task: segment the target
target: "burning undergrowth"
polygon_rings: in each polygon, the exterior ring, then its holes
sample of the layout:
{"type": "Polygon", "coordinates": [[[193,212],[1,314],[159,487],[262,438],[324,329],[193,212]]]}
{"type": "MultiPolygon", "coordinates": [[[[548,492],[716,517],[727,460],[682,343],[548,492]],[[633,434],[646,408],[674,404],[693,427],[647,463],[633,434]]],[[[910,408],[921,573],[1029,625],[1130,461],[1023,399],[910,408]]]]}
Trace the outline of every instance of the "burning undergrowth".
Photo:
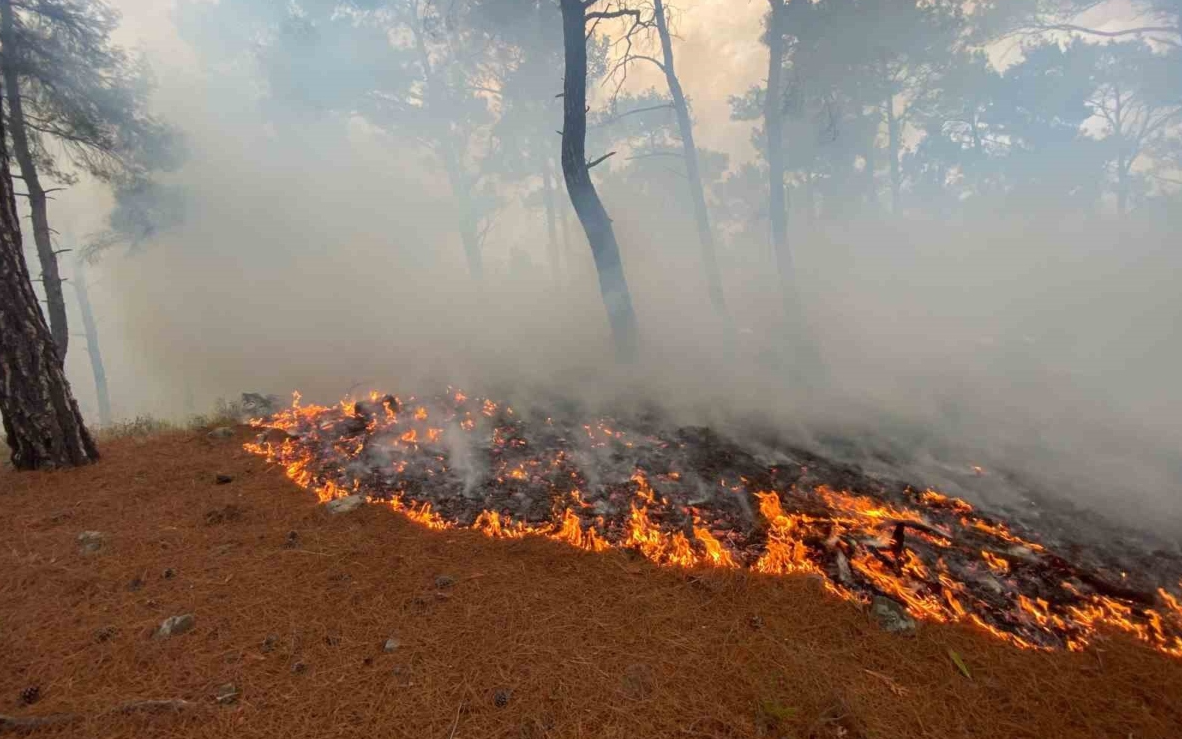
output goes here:
{"type": "Polygon", "coordinates": [[[1162,573],[1124,573],[1107,569],[1103,555],[1072,552],[1071,562],[1001,520],[983,514],[963,500],[866,476],[859,471],[792,448],[758,455],[701,427],[665,428],[655,419],[583,421],[573,410],[521,413],[491,400],[453,392],[421,399],[378,395],[329,407],[300,405],[298,395],[291,408],[254,423],[264,432],[247,448],[284,466],[289,477],[326,501],[355,493],[393,508],[426,526],[475,528],[492,537],[544,536],[594,551],[625,547],[663,566],[745,568],[772,575],[816,575],[837,596],[864,603],[879,595],[901,602],[912,615],[928,621],[971,623],[1023,649],[1082,649],[1104,629],[1121,630],[1168,654],[1182,657],[1182,602],[1166,588],[1162,573]]]}

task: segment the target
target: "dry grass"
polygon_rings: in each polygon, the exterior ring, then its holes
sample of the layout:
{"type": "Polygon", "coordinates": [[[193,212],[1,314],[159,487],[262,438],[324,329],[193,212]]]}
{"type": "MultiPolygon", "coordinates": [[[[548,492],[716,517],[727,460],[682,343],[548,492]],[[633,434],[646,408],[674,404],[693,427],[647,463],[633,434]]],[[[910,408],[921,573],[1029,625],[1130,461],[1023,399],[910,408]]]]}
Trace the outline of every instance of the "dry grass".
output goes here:
{"type": "Polygon", "coordinates": [[[36,736],[319,737],[510,738],[577,737],[1038,737],[1176,737],[1182,722],[1182,663],[1118,638],[1084,654],[1021,652],[967,628],[925,626],[911,639],[884,634],[853,606],[830,598],[810,580],[661,570],[621,553],[594,556],[542,540],[493,541],[471,532],[431,533],[378,506],[335,518],[236,441],[211,441],[202,433],[182,431],[107,441],[104,461],[92,468],[47,474],[0,473],[0,715],[79,714],[81,722],[36,728],[36,736]],[[176,698],[198,704],[180,713],[111,711],[134,700],[176,698]],[[169,641],[149,637],[164,617],[195,613],[196,629],[169,641]],[[83,530],[105,531],[108,543],[99,554],[82,555],[74,539],[83,530]],[[237,704],[219,706],[212,697],[229,681],[242,690],[237,704]],[[42,697],[32,706],[20,706],[20,691],[36,684],[42,697]],[[963,677],[949,657],[950,648],[962,656],[973,677],[963,677]],[[402,644],[392,655],[381,648],[390,635],[402,644]],[[455,585],[437,590],[437,575],[454,577],[455,585]],[[214,485],[217,472],[235,476],[229,485],[214,485]],[[297,546],[284,546],[290,530],[298,533],[297,546]],[[512,691],[498,707],[497,690],[512,691]]]}

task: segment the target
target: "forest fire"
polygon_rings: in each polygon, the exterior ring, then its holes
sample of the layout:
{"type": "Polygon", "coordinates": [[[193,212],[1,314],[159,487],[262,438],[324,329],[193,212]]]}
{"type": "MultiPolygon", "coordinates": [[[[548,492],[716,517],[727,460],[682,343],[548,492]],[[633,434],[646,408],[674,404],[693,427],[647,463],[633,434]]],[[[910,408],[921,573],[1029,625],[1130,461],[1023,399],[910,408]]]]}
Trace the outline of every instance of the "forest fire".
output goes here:
{"type": "Polygon", "coordinates": [[[301,405],[298,393],[291,408],[253,423],[263,433],[245,448],[285,467],[288,477],[325,502],[348,495],[362,495],[432,529],[473,528],[493,538],[547,537],[590,552],[627,548],[660,566],[746,568],[770,575],[804,574],[821,578],[828,591],[861,604],[881,595],[899,602],[914,616],[927,621],[972,624],[1016,646],[1031,649],[1083,649],[1105,631],[1124,631],[1161,652],[1182,658],[1182,601],[1159,583],[1143,587],[1071,563],[963,501],[934,491],[895,487],[816,457],[774,465],[702,428],[662,429],[651,421],[600,420],[588,423],[535,413],[519,414],[509,406],[451,391],[425,400],[378,395],[329,407],[301,405]]]}

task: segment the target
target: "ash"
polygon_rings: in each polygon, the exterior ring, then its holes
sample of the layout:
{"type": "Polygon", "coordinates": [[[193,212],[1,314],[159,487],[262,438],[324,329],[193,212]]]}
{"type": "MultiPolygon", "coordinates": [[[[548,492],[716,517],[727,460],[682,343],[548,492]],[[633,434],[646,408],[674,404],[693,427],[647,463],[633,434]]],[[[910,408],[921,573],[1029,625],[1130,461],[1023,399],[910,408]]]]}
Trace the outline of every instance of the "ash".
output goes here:
{"type": "Polygon", "coordinates": [[[746,445],[702,427],[673,427],[651,412],[615,418],[587,417],[567,403],[521,410],[453,390],[430,398],[372,396],[327,407],[298,405],[256,423],[263,432],[249,449],[284,465],[290,478],[327,500],[354,492],[389,505],[430,526],[474,528],[497,537],[548,536],[588,550],[627,549],[662,566],[746,568],[769,575],[801,574],[820,578],[831,593],[858,603],[888,596],[921,620],[967,623],[1026,649],[1081,649],[1106,632],[1121,631],[1173,656],[1182,656],[1182,608],[1177,595],[1182,565],[1178,558],[1126,545],[1086,546],[1056,535],[1041,539],[1025,527],[982,512],[965,501],[772,440],[746,445]]]}

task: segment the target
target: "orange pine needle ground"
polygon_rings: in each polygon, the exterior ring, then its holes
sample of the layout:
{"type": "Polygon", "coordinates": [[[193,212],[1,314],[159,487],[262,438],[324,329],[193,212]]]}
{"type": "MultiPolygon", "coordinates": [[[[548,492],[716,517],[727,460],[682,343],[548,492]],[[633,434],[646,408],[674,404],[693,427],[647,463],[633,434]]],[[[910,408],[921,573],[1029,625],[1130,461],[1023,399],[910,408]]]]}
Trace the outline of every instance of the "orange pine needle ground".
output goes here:
{"type": "Polygon", "coordinates": [[[33,736],[140,737],[374,737],[453,738],[846,737],[922,738],[1176,737],[1182,724],[1182,663],[1117,636],[1080,654],[1020,651],[969,628],[922,624],[915,639],[885,634],[853,605],[839,601],[807,577],[774,578],[739,572],[661,570],[620,551],[593,555],[540,539],[494,541],[474,532],[431,532],[378,505],[334,518],[265,462],[240,450],[245,431],[236,440],[214,441],[197,432],[108,441],[98,466],[57,473],[0,473],[0,715],[25,717],[67,712],[85,717],[75,724],[35,728],[33,736]],[[181,714],[111,714],[110,709],[136,700],[174,698],[199,704],[181,714]],[[196,614],[196,629],[167,641],[149,637],[163,619],[184,613],[196,614]],[[107,544],[99,554],[82,555],[74,539],[85,529],[105,532],[107,544]],[[242,691],[237,703],[219,706],[212,698],[226,682],[242,691]],[[39,686],[41,699],[24,708],[20,692],[39,686]],[[954,650],[972,675],[967,679],[949,656],[954,650]],[[450,588],[436,589],[439,574],[455,578],[450,588]],[[388,636],[400,642],[393,654],[382,650],[388,636]],[[235,477],[229,485],[214,485],[218,472],[235,477]],[[296,546],[284,546],[290,530],[298,533],[296,546]]]}

